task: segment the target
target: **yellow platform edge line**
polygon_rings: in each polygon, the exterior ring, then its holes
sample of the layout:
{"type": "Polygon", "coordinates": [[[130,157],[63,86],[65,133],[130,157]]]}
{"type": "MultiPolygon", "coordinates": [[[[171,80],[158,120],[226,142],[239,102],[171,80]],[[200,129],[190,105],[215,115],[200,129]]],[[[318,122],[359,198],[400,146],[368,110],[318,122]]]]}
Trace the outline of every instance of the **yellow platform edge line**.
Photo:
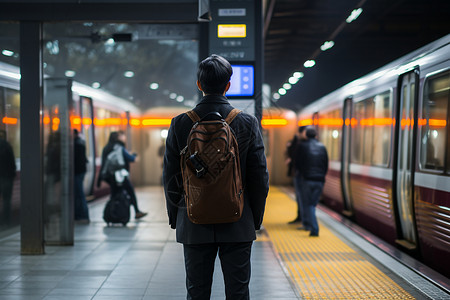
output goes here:
{"type": "Polygon", "coordinates": [[[287,194],[277,187],[271,186],[267,200],[263,226],[267,234],[263,239],[271,242],[281,261],[283,268],[295,286],[302,299],[415,299],[411,295],[375,266],[337,237],[332,231],[319,221],[320,231],[320,238],[309,238],[309,232],[296,230],[298,226],[286,224],[296,217],[297,205],[287,194]]]}

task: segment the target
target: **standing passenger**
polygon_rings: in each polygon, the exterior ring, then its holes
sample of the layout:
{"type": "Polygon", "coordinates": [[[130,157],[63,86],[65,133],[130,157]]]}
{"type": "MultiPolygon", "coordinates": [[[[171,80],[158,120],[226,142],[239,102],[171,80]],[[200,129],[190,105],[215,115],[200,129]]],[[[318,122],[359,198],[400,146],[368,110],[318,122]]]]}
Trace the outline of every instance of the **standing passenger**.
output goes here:
{"type": "MultiPolygon", "coordinates": [[[[117,145],[122,148],[122,152],[125,164],[124,168],[129,172],[130,166],[129,167],[130,162],[135,162],[137,155],[136,153],[130,154],[125,147],[126,143],[126,134],[122,131],[118,131],[116,132],[111,132],[108,143],[104,148],[102,152],[102,164],[100,174],[102,174],[102,171],[105,166],[105,164],[108,154],[113,151],[115,146],[117,145]]],[[[148,214],[139,210],[136,196],[132,185],[127,175],[123,178],[123,182],[119,185],[115,178],[114,174],[110,174],[106,176],[100,176],[96,186],[99,186],[101,181],[106,181],[110,185],[112,194],[115,194],[119,192],[121,188],[125,189],[129,195],[131,199],[130,199],[135,211],[135,219],[142,218],[148,214]]]]}
{"type": "Polygon", "coordinates": [[[11,202],[13,186],[14,179],[16,175],[16,167],[14,154],[11,146],[6,139],[6,131],[0,129],[0,196],[3,202],[3,214],[2,219],[5,224],[9,224],[11,216],[11,202]]]}
{"type": "Polygon", "coordinates": [[[306,133],[307,140],[303,141],[299,146],[298,157],[296,161],[296,167],[303,179],[301,187],[302,191],[302,201],[304,204],[304,220],[303,222],[304,226],[299,228],[301,230],[310,230],[310,237],[318,237],[319,233],[319,228],[316,216],[315,209],[319,201],[323,188],[328,167],[328,155],[325,146],[316,139],[316,130],[312,127],[307,126],[306,133]]]}
{"type": "MultiPolygon", "coordinates": [[[[186,145],[189,133],[194,123],[185,113],[173,118],[168,134],[164,159],[164,166],[163,177],[170,228],[176,229],[176,237],[178,242],[183,244],[186,276],[187,299],[210,299],[215,259],[218,253],[220,259],[225,283],[226,299],[234,300],[249,299],[250,259],[252,243],[256,238],[255,230],[260,229],[262,223],[268,189],[268,175],[263,141],[258,121],[255,117],[245,113],[239,113],[230,126],[234,132],[238,143],[241,173],[244,188],[244,206],[241,218],[237,222],[218,224],[194,224],[188,219],[184,196],[183,182],[180,165],[180,152],[186,145]]],[[[230,63],[222,57],[213,55],[200,62],[197,74],[197,86],[203,93],[203,97],[194,110],[201,118],[212,112],[217,112],[225,117],[233,109],[224,94],[229,90],[232,71],[230,63]]],[[[214,195],[211,195],[211,201],[214,201],[214,195]]]]}
{"type": "Polygon", "coordinates": [[[75,196],[74,203],[75,220],[81,223],[89,223],[89,213],[84,191],[83,184],[85,175],[87,170],[86,165],[88,161],[86,157],[86,149],[85,142],[79,135],[79,131],[76,129],[73,130],[74,136],[74,177],[75,181],[74,192],[75,196]]]}
{"type": "Polygon", "coordinates": [[[297,215],[296,219],[292,220],[287,224],[292,224],[301,223],[303,218],[303,212],[304,210],[302,202],[301,193],[302,177],[298,170],[295,168],[295,164],[296,154],[300,143],[304,140],[306,140],[306,136],[305,132],[306,126],[300,126],[292,141],[288,145],[287,149],[288,163],[289,173],[288,171],[288,176],[292,176],[293,178],[294,187],[297,205],[297,215]]]}

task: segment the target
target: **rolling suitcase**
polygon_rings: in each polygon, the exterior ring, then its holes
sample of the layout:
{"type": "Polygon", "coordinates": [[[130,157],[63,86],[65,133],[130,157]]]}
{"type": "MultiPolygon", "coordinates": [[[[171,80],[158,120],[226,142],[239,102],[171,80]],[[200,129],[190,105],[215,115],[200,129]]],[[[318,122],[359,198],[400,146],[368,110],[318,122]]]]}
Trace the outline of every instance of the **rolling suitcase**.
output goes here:
{"type": "Polygon", "coordinates": [[[116,223],[121,223],[124,227],[129,222],[130,218],[130,197],[124,189],[120,189],[117,193],[111,195],[110,199],[107,203],[104,209],[103,216],[104,221],[109,225],[116,223]]]}

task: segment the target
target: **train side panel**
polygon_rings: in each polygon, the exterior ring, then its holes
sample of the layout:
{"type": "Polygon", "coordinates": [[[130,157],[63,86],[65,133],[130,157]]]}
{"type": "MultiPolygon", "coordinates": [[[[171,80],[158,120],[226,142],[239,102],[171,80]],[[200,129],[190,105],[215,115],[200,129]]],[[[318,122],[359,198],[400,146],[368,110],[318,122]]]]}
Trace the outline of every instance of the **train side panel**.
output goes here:
{"type": "Polygon", "coordinates": [[[304,121],[318,128],[320,140],[330,149],[330,167],[323,193],[323,202],[338,212],[348,209],[347,198],[350,198],[351,212],[345,211],[345,215],[351,215],[357,223],[389,242],[407,251],[446,276],[450,276],[450,262],[447,258],[450,254],[450,134],[449,126],[450,114],[450,35],[407,55],[325,96],[305,108],[299,115],[300,123],[304,121]],[[341,133],[338,128],[330,128],[340,123],[343,130],[347,127],[351,133],[350,145],[348,146],[349,156],[348,174],[340,174],[345,168],[342,160],[343,156],[335,157],[335,141],[342,150],[341,133]],[[409,191],[399,181],[399,159],[402,155],[415,164],[409,169],[412,180],[411,197],[401,194],[409,191]],[[416,115],[403,117],[401,109],[404,92],[413,95],[413,89],[416,93],[413,99],[417,104],[411,112],[416,111],[416,115]],[[342,111],[345,99],[352,99],[352,113],[350,118],[346,119],[341,114],[339,122],[332,116],[336,109],[342,111]],[[397,142],[402,143],[405,133],[413,132],[413,128],[417,131],[411,147],[399,148],[397,142]],[[349,175],[348,197],[344,197],[344,189],[341,179],[349,175]],[[405,229],[414,231],[412,239],[405,238],[405,229]],[[402,85],[398,91],[397,84],[402,85]]]}

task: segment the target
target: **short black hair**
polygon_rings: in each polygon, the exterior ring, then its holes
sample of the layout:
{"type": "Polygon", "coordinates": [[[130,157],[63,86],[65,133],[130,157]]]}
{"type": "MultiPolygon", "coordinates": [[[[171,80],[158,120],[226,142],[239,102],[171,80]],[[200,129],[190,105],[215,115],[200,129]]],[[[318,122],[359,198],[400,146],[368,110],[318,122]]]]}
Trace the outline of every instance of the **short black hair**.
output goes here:
{"type": "Polygon", "coordinates": [[[197,75],[197,79],[199,82],[202,89],[205,94],[223,94],[228,83],[233,73],[231,65],[226,59],[220,56],[214,54],[209,57],[203,60],[199,65],[197,75]]]}
{"type": "Polygon", "coordinates": [[[309,138],[315,138],[317,134],[317,132],[315,128],[311,126],[307,126],[309,127],[306,130],[306,136],[309,138]]]}
{"type": "Polygon", "coordinates": [[[308,126],[301,126],[298,128],[298,132],[301,133],[308,128],[306,127],[308,126]]]}

